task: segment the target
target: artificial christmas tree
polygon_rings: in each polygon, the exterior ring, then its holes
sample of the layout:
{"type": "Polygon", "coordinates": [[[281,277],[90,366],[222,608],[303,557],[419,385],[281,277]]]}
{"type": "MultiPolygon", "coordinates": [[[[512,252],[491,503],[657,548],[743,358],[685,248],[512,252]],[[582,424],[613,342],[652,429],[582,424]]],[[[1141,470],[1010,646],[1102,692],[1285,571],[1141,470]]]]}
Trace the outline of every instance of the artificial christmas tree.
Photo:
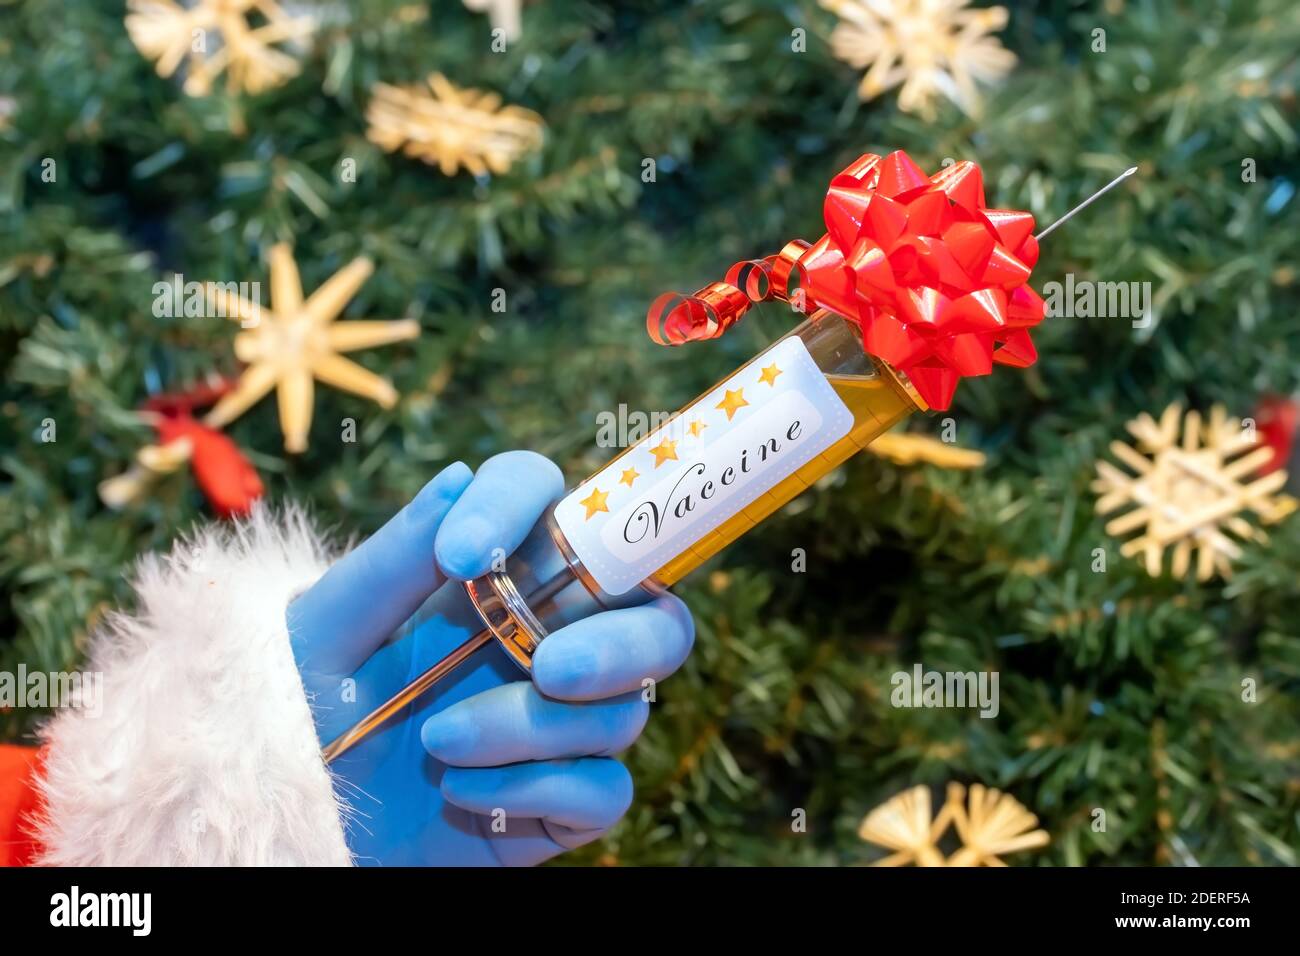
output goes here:
{"type": "MultiPolygon", "coordinates": [[[[1142,170],[1120,193],[1046,242],[1033,281],[1150,283],[1149,308],[1107,317],[1050,314],[1033,332],[1039,363],[1020,373],[967,380],[926,426],[988,456],[983,469],[951,471],[860,456],[730,550],[680,591],[698,620],[696,649],[683,671],[656,689],[648,731],[628,757],[638,791],[628,817],[607,839],[564,860],[639,863],[836,863],[871,859],[855,830],[868,810],[916,784],[985,783],[1031,807],[1052,843],[1012,864],[1296,863],[1300,521],[1278,523],[1266,546],[1245,542],[1230,583],[1155,577],[1121,556],[1090,491],[1094,463],[1136,414],[1171,403],[1242,410],[1297,389],[1295,135],[1300,14],[1284,0],[1076,4],[1013,8],[999,39],[1020,61],[984,98],[978,122],[936,97],[932,119],[906,113],[890,93],[859,103],[860,67],[838,60],[830,38],[840,19],[816,2],[528,4],[521,38],[493,54],[487,20],[454,1],[436,5],[436,24],[411,0],[356,0],[293,44],[296,73],[271,88],[190,96],[139,53],[116,10],[88,0],[27,0],[0,8],[0,160],[0,576],[0,671],[76,669],[85,635],[125,593],[121,576],[142,551],[163,547],[210,513],[189,478],[166,475],[140,504],[110,512],[94,489],[154,437],[135,412],[152,395],[201,382],[237,332],[227,319],[151,315],[152,286],[177,272],[199,281],[236,281],[256,272],[275,243],[292,240],[310,289],[362,254],[377,265],[341,318],[416,320],[422,336],[357,357],[402,396],[392,410],[322,389],[305,453],[282,454],[274,404],[264,401],[228,426],[275,500],[294,494],[347,533],[373,530],[446,462],[525,445],[555,457],[577,479],[612,457],[594,441],[600,413],[699,392],[795,322],[786,306],[759,306],[718,340],[665,350],[644,340],[645,306],[665,288],[697,288],[725,264],[776,250],[792,235],[819,235],[825,183],[862,152],[904,149],[927,171],[969,158],[989,172],[989,197],[1048,222],[1131,164],[1142,170]],[[498,173],[450,176],[366,140],[375,84],[414,87],[435,71],[546,118],[546,138],[498,173]],[[892,707],[889,676],[921,662],[930,670],[1000,674],[1001,712],[892,707]]],[[[25,740],[41,714],[17,709],[0,715],[5,738],[25,740]]]]}

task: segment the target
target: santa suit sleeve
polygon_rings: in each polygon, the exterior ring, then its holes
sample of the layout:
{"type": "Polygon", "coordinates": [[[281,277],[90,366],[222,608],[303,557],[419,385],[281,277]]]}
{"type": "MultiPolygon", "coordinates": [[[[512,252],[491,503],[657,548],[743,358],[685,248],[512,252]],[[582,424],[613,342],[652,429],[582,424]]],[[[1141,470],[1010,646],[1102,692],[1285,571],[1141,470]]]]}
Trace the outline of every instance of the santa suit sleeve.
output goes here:
{"type": "MultiPolygon", "coordinates": [[[[302,516],[275,517],[260,507],[246,522],[209,528],[178,544],[169,555],[145,557],[135,575],[134,611],[110,615],[92,637],[84,672],[103,676],[97,703],[60,709],[41,732],[43,761],[27,799],[24,831],[36,845],[35,862],[54,865],[345,865],[352,862],[345,839],[345,808],[335,792],[289,643],[285,615],[289,602],[323,573],[330,559],[302,516]]],[[[0,807],[15,822],[13,806],[0,807]]]]}
{"type": "Polygon", "coordinates": [[[41,760],[41,751],[35,748],[12,745],[0,745],[0,866],[22,866],[30,864],[40,851],[30,828],[31,821],[38,811],[39,803],[36,781],[41,760]]]}

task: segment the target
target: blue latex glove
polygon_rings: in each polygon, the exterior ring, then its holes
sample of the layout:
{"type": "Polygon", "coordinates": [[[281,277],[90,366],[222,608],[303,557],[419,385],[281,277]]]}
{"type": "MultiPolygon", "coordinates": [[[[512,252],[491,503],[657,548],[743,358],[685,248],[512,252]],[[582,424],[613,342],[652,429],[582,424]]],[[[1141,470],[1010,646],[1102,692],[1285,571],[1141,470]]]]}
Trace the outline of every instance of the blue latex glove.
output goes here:
{"type": "MultiPolygon", "coordinates": [[[[493,641],[400,717],[333,763],[339,785],[356,814],[349,827],[349,845],[362,861],[411,865],[530,865],[597,838],[620,818],[632,799],[631,775],[611,756],[634,742],[649,715],[642,680],[664,678],[682,664],[693,642],[693,623],[681,601],[669,594],[639,607],[600,613],[550,634],[536,651],[531,682],[493,641]]],[[[327,743],[482,626],[458,583],[490,571],[495,548],[510,554],[563,489],[562,474],[549,460],[517,450],[487,460],[476,475],[460,462],[441,471],[391,522],[340,561],[290,606],[288,617],[293,651],[313,705],[320,739],[327,743]]]]}

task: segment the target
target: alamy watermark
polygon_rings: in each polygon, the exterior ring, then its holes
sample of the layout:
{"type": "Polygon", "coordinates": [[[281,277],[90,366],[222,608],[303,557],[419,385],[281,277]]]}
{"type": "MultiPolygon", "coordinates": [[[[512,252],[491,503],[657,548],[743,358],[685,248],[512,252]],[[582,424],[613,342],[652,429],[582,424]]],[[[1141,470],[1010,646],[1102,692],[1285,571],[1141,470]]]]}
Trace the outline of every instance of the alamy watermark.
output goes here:
{"type": "Polygon", "coordinates": [[[98,718],[103,713],[103,672],[56,672],[28,671],[26,665],[20,663],[16,672],[0,671],[0,709],[42,708],[66,708],[84,710],[89,717],[98,718]]]}
{"type": "Polygon", "coordinates": [[[999,690],[999,675],[998,671],[962,672],[925,671],[918,662],[912,670],[895,672],[891,678],[891,705],[898,708],[979,708],[979,716],[988,719],[995,718],[1000,711],[999,690]]]}
{"type": "Polygon", "coordinates": [[[1138,282],[1100,282],[1088,280],[1076,280],[1073,273],[1066,273],[1064,283],[1053,281],[1043,285],[1042,294],[1045,301],[1047,317],[1085,318],[1129,318],[1134,328],[1145,328],[1150,324],[1152,300],[1152,283],[1148,281],[1138,282]]]}
{"type": "Polygon", "coordinates": [[[681,439],[689,435],[697,438],[706,426],[687,415],[681,415],[674,421],[675,412],[662,411],[646,412],[638,410],[630,410],[626,404],[620,403],[616,411],[599,411],[596,416],[596,447],[601,448],[627,448],[672,422],[672,426],[664,432],[664,437],[681,439]]]}
{"type": "Polygon", "coordinates": [[[50,926],[58,928],[106,928],[118,927],[130,929],[135,937],[148,936],[151,932],[152,895],[148,892],[83,892],[78,885],[72,885],[69,891],[57,893],[51,896],[50,926]]]}
{"type": "Polygon", "coordinates": [[[183,276],[177,272],[170,281],[161,280],[153,284],[152,314],[157,318],[239,318],[241,327],[254,328],[260,324],[260,282],[213,282],[185,281],[183,276]],[[235,304],[241,301],[247,304],[247,311],[241,315],[235,304]]]}

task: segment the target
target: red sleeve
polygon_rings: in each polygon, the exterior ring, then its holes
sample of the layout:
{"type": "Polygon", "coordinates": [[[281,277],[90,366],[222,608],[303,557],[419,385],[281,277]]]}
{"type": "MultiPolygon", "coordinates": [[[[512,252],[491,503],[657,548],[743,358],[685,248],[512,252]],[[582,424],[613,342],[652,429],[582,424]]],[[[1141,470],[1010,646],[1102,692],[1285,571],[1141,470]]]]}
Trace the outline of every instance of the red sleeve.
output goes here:
{"type": "Polygon", "coordinates": [[[0,744],[0,866],[23,866],[32,863],[40,847],[27,831],[30,818],[39,807],[38,792],[35,787],[35,780],[41,765],[42,752],[34,748],[0,744]]]}

